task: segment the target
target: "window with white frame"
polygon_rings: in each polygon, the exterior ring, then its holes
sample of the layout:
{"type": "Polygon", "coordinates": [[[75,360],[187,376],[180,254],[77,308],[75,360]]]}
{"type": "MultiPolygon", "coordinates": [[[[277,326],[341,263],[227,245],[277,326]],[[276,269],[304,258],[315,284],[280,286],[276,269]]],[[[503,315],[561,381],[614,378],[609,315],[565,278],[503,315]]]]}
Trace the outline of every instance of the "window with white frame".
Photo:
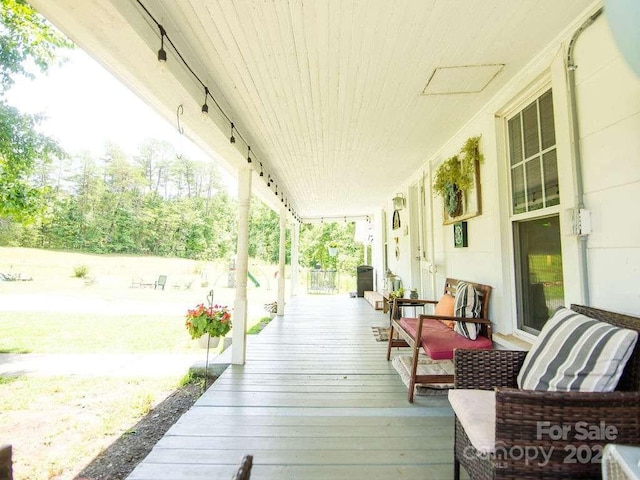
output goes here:
{"type": "Polygon", "coordinates": [[[514,262],[516,274],[516,291],[518,328],[529,333],[537,334],[553,311],[564,302],[564,292],[559,214],[557,206],[560,202],[552,90],[549,90],[507,120],[513,237],[514,241],[514,262]]]}
{"type": "Polygon", "coordinates": [[[552,92],[549,90],[508,120],[510,169],[511,173],[512,203],[512,212],[516,214],[532,211],[559,204],[560,200],[559,191],[556,144],[552,92]]]}

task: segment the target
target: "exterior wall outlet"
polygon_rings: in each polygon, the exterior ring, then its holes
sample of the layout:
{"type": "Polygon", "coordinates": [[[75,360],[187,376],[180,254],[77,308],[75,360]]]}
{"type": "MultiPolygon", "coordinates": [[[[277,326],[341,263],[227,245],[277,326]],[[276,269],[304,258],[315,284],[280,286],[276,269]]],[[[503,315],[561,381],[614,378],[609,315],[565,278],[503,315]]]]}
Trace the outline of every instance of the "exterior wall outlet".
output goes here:
{"type": "Polygon", "coordinates": [[[592,231],[591,212],[590,210],[582,209],[578,209],[578,235],[585,236],[589,235],[592,231]]]}
{"type": "Polygon", "coordinates": [[[567,227],[567,234],[570,235],[587,236],[592,232],[591,211],[586,209],[571,208],[564,211],[564,220],[567,227]]]}

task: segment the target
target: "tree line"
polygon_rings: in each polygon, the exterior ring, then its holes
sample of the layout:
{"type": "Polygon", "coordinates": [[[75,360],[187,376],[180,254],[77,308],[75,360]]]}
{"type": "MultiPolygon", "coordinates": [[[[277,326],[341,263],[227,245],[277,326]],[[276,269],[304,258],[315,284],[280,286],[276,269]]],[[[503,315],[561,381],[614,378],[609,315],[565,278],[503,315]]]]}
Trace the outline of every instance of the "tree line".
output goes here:
{"type": "MultiPolygon", "coordinates": [[[[30,180],[33,187],[43,192],[41,213],[27,223],[6,219],[0,223],[0,245],[69,250],[100,254],[128,254],[188,258],[202,260],[227,259],[236,253],[237,227],[237,203],[222,184],[219,169],[215,163],[193,160],[177,154],[168,142],[147,138],[131,158],[115,143],[106,144],[103,155],[97,158],[86,153],[53,161],[38,161],[30,180]]],[[[353,270],[361,257],[360,248],[353,240],[354,226],[350,223],[302,225],[300,239],[300,262],[304,267],[353,270]],[[329,257],[328,244],[339,244],[341,256],[329,257]]],[[[249,219],[249,256],[277,264],[279,252],[279,219],[277,213],[253,196],[249,219]]],[[[286,238],[287,263],[290,263],[290,233],[286,238]]]]}
{"type": "MultiPolygon", "coordinates": [[[[0,0],[0,93],[0,245],[72,250],[94,253],[155,255],[210,260],[229,257],[235,253],[237,205],[223,187],[216,164],[196,161],[176,154],[171,144],[148,138],[131,158],[116,144],[106,144],[103,154],[96,158],[87,153],[68,155],[56,142],[39,131],[40,116],[22,113],[7,103],[6,94],[19,76],[34,78],[36,69],[43,73],[60,61],[59,54],[75,46],[23,0],[0,0]]],[[[353,240],[354,224],[302,225],[300,240],[300,262],[303,266],[354,271],[362,256],[361,248],[353,240]],[[327,252],[328,244],[340,245],[340,255],[331,258],[327,252]]],[[[254,197],[250,210],[249,255],[271,263],[278,262],[279,224],[278,215],[254,197]]],[[[290,261],[290,235],[287,235],[287,262],[290,261]]]]}
{"type": "MultiPolygon", "coordinates": [[[[163,141],[147,139],[131,159],[116,144],[107,144],[102,156],[95,158],[86,153],[52,162],[38,162],[32,177],[34,187],[44,192],[44,207],[31,223],[25,224],[5,220],[0,228],[0,244],[51,249],[68,249],[93,253],[153,255],[209,260],[228,257],[235,252],[237,203],[223,187],[218,167],[213,163],[193,160],[177,155],[171,145],[163,141]]],[[[277,254],[277,235],[273,243],[273,233],[278,234],[276,214],[254,198],[250,218],[250,250],[254,255],[270,262],[277,254]]]]}

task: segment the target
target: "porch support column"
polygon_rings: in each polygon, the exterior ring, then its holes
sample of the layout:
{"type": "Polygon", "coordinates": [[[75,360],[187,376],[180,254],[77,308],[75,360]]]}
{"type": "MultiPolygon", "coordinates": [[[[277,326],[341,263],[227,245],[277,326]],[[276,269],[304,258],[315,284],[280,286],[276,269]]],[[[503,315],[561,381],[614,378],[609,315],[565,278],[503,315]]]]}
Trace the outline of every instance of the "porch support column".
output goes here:
{"type": "Polygon", "coordinates": [[[251,194],[251,169],[243,168],[238,171],[238,211],[236,277],[236,294],[233,315],[232,364],[241,365],[245,364],[246,350],[247,301],[248,254],[249,211],[251,194]]]}
{"type": "Polygon", "coordinates": [[[300,224],[298,221],[295,221],[292,231],[291,262],[291,275],[290,286],[291,296],[297,295],[298,278],[299,260],[299,246],[300,224]]]}
{"type": "Polygon", "coordinates": [[[279,248],[279,259],[278,282],[277,316],[281,316],[284,315],[285,300],[285,271],[286,249],[285,251],[286,243],[286,215],[284,209],[280,209],[279,215],[280,225],[279,248]]]}

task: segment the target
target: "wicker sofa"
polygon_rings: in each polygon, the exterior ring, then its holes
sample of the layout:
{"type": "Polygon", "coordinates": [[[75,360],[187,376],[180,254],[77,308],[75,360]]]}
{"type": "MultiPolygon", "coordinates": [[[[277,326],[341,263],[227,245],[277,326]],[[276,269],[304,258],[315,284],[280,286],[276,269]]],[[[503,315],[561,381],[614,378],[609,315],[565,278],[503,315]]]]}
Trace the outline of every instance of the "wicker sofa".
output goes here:
{"type": "MultiPolygon", "coordinates": [[[[460,479],[460,465],[465,467],[472,479],[583,478],[600,478],[600,462],[603,447],[606,443],[629,444],[640,444],[640,347],[637,343],[614,392],[604,393],[518,390],[516,380],[527,352],[494,350],[486,351],[456,350],[455,357],[455,389],[495,390],[495,455],[476,451],[457,416],[455,423],[455,438],[454,479],[460,479]],[[575,435],[576,427],[586,434],[575,435]]],[[[631,330],[640,331],[640,318],[572,304],[571,310],[601,321],[631,330]]]]}

